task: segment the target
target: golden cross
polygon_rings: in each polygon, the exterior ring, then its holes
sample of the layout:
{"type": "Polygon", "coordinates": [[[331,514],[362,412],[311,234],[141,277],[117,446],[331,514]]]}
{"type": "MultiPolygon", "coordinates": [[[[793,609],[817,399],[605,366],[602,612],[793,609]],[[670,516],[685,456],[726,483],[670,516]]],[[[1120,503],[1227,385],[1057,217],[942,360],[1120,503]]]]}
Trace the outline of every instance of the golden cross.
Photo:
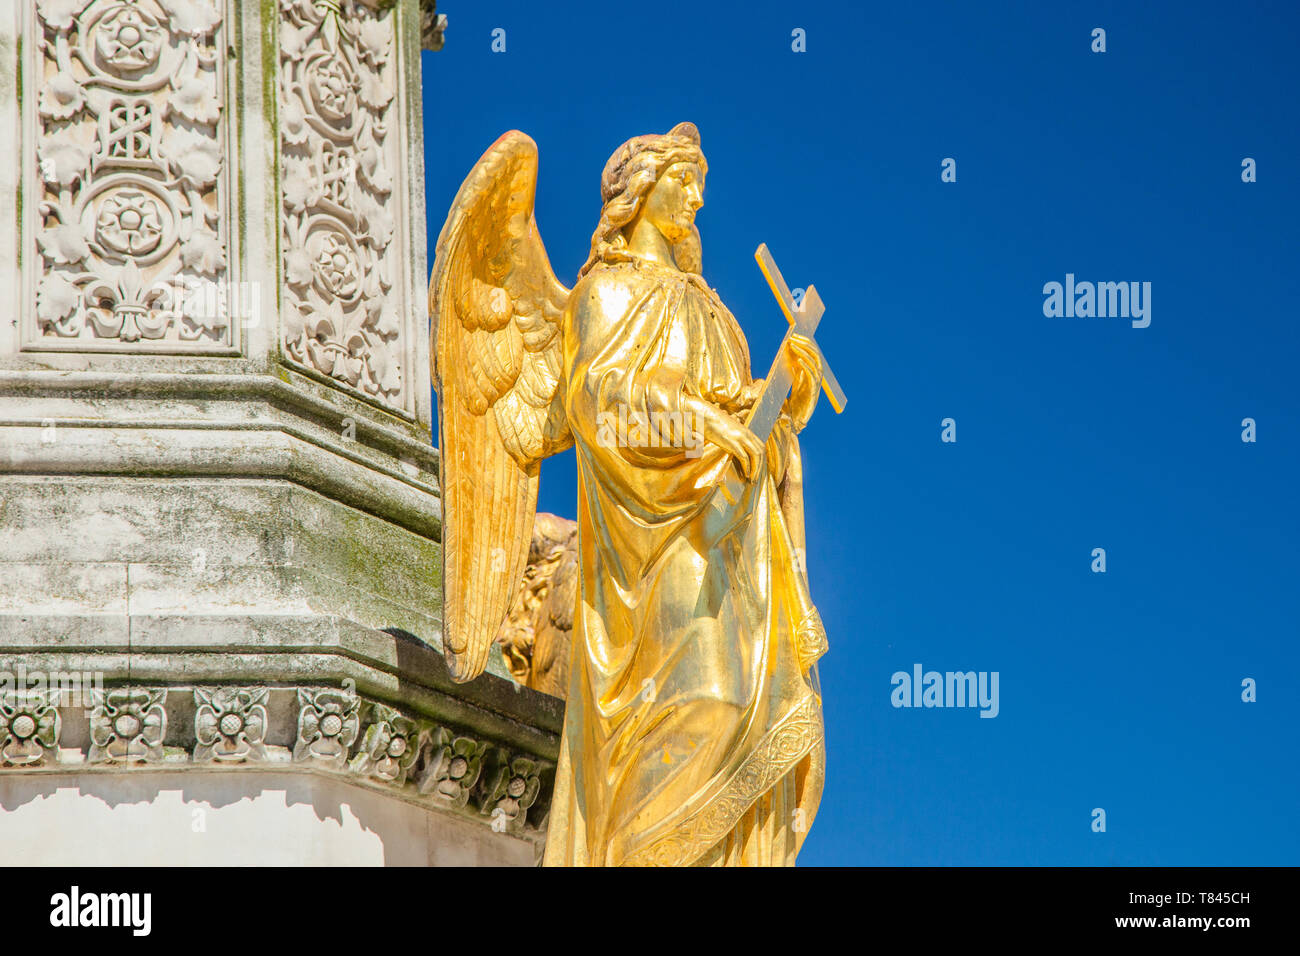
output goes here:
{"type": "Polygon", "coordinates": [[[800,334],[812,341],[822,359],[822,386],[836,413],[843,412],[847,400],[813,337],[826,308],[814,286],[809,286],[799,306],[795,306],[792,296],[765,243],[756,250],[755,257],[790,326],[780,346],[760,395],[753,406],[746,424],[758,439],[765,442],[776,422],[792,383],[792,374],[787,354],[787,345],[792,335],[800,334]]]}

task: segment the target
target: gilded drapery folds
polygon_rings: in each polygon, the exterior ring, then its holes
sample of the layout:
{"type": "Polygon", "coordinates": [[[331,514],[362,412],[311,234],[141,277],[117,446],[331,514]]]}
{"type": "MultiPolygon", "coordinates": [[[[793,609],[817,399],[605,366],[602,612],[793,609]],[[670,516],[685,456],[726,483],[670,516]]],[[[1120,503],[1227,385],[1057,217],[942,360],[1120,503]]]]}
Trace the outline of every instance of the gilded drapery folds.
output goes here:
{"type": "Polygon", "coordinates": [[[810,668],[826,644],[773,476],[764,469],[735,504],[718,512],[705,504],[733,459],[716,446],[646,448],[603,440],[597,423],[627,407],[629,418],[681,413],[681,395],[711,396],[721,404],[738,405],[751,378],[745,339],[731,313],[698,277],[637,260],[598,266],[576,286],[564,319],[566,405],[578,455],[581,572],[567,712],[546,855],[547,864],[672,865],[725,861],[791,864],[816,810],[824,766],[821,708],[810,668]]]}

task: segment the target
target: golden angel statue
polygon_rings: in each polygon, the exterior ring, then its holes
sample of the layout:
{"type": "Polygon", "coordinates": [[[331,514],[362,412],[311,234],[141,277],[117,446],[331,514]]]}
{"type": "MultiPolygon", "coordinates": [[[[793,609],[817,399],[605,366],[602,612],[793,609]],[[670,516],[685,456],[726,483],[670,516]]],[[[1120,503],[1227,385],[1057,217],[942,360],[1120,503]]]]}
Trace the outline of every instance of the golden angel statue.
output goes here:
{"type": "Polygon", "coordinates": [[[824,371],[817,345],[803,334],[787,335],[788,396],[765,444],[743,422],[764,387],[751,376],[747,343],[735,318],[702,277],[696,214],[702,204],[707,166],[696,127],[685,122],[663,135],[636,136],[619,147],[602,171],[602,210],[587,259],[572,290],[557,281],[538,233],[534,210],[538,158],[535,142],[516,130],[499,137],[464,180],[438,240],[430,291],[434,380],[438,391],[443,516],[444,652],[455,680],[478,676],[510,605],[528,553],[542,458],[574,447],[578,465],[578,572],[568,675],[567,707],[544,858],[545,865],[792,865],[815,814],[824,780],[824,734],[815,662],[827,646],[805,575],[799,433],[815,409],[824,371]],[[718,493],[730,479],[737,493],[718,493]]]}

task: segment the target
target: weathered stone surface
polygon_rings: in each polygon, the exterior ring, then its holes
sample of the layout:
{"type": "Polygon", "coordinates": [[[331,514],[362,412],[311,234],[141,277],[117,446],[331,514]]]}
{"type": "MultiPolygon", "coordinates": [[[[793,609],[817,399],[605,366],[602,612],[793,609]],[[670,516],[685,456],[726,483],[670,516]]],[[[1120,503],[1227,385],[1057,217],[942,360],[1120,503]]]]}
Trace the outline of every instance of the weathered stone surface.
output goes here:
{"type": "Polygon", "coordinates": [[[513,835],[464,817],[429,810],[351,780],[273,770],[245,772],[143,770],[131,772],[93,773],[71,769],[54,773],[0,773],[0,865],[101,866],[183,865],[194,866],[328,866],[351,865],[428,866],[533,866],[541,849],[536,834],[513,835]]]}
{"type": "Polygon", "coordinates": [[[0,592],[0,630],[5,644],[22,643],[27,632],[48,630],[40,618],[48,616],[135,620],[144,632],[159,633],[158,619],[276,616],[339,616],[373,628],[395,627],[439,645],[438,542],[284,480],[272,481],[109,477],[0,477],[3,523],[0,527],[0,566],[11,584],[0,592]]]}
{"type": "Polygon", "coordinates": [[[20,0],[0,18],[0,124],[32,133],[0,157],[0,279],[15,313],[0,321],[0,830],[0,862],[143,863],[535,863],[544,833],[549,777],[557,751],[563,704],[512,682],[499,649],[478,681],[454,685],[441,658],[439,455],[432,446],[418,48],[442,29],[429,4],[362,0],[323,7],[307,0],[238,4],[233,0],[20,0]],[[39,676],[55,697],[43,704],[27,682],[39,676]],[[207,837],[191,829],[191,811],[207,813],[207,837]]]}

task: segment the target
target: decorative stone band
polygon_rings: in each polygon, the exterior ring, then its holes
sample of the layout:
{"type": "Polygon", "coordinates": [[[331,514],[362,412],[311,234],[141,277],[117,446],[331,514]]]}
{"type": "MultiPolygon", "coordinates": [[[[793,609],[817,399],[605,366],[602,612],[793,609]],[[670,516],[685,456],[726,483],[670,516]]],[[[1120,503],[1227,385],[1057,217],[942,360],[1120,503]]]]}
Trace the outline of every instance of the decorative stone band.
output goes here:
{"type": "Polygon", "coordinates": [[[824,731],[820,704],[816,697],[808,696],[765,736],[759,745],[710,801],[667,834],[632,851],[620,864],[626,866],[683,866],[692,864],[730,832],[736,823],[755,802],[807,756],[813,761],[807,778],[818,787],[822,776],[824,731]]]}
{"type": "Polygon", "coordinates": [[[408,801],[480,820],[496,831],[517,834],[544,832],[554,771],[553,762],[357,695],[351,688],[313,687],[279,688],[222,686],[186,688],[113,688],[87,692],[88,737],[79,742],[62,740],[65,728],[81,717],[83,709],[60,700],[61,690],[0,692],[0,771],[96,770],[126,773],[140,767],[205,770],[296,769],[345,776],[359,784],[388,791],[408,801]]]}
{"type": "Polygon", "coordinates": [[[402,212],[410,202],[404,164],[407,147],[404,36],[396,5],[377,2],[330,4],[279,0],[278,119],[281,163],[282,341],[285,360],[328,379],[332,384],[411,417],[414,411],[414,390],[409,380],[416,356],[414,340],[423,310],[413,308],[404,264],[409,258],[407,227],[402,212]]]}

